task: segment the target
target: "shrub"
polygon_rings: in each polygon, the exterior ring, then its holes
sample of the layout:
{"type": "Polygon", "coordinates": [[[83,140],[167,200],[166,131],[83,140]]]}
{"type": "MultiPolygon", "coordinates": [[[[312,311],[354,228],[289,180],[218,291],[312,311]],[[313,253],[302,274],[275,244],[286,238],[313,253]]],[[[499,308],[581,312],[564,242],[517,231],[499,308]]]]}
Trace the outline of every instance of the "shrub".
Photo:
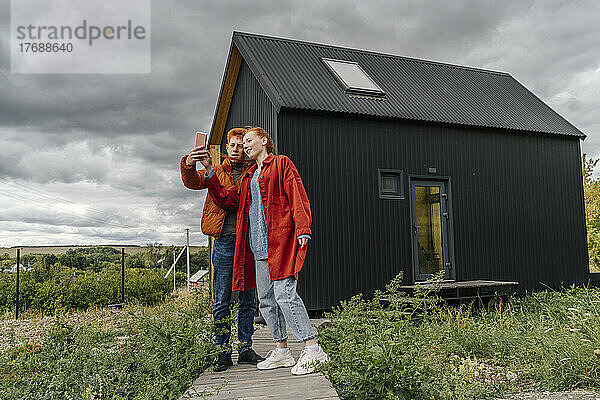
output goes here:
{"type": "Polygon", "coordinates": [[[424,293],[417,293],[416,298],[408,299],[398,290],[400,279],[396,278],[384,293],[377,293],[372,301],[358,296],[343,303],[329,315],[331,323],[319,329],[320,342],[332,360],[320,367],[345,399],[477,399],[501,396],[505,392],[528,390],[551,390],[592,389],[600,386],[600,365],[592,354],[593,348],[600,348],[600,289],[572,288],[562,292],[543,292],[491,302],[480,310],[471,305],[449,306],[424,293]]]}
{"type": "MultiPolygon", "coordinates": [[[[75,310],[84,310],[92,306],[97,306],[101,307],[120,302],[121,296],[121,266],[113,265],[98,272],[90,270],[86,271],[55,264],[46,269],[41,263],[36,263],[30,272],[21,274],[20,281],[20,305],[23,310],[31,310],[51,315],[57,313],[75,310]]],[[[125,302],[137,302],[144,305],[153,305],[167,298],[172,292],[172,279],[164,279],[164,272],[158,268],[127,268],[125,272],[125,302]]],[[[0,277],[0,312],[14,311],[15,305],[16,274],[2,273],[0,277]]],[[[185,273],[178,272],[176,276],[178,285],[185,284],[185,273]]]]}
{"type": "Polygon", "coordinates": [[[0,398],[5,399],[162,399],[177,399],[189,388],[193,381],[211,362],[213,357],[212,330],[210,297],[202,292],[168,302],[156,308],[129,306],[122,312],[116,313],[111,323],[116,327],[110,329],[92,324],[81,323],[76,325],[64,322],[58,323],[53,327],[42,345],[27,345],[0,354],[0,398]]]}
{"type": "MultiPolygon", "coordinates": [[[[30,310],[50,314],[76,310],[84,310],[91,306],[104,306],[121,301],[121,252],[111,247],[97,246],[90,248],[82,248],[72,249],[63,254],[54,255],[28,254],[23,256],[21,263],[25,265],[32,265],[32,270],[20,275],[20,310],[30,310]]],[[[149,244],[145,251],[132,255],[126,255],[125,301],[151,305],[163,300],[169,296],[173,288],[172,278],[164,279],[165,269],[157,267],[159,258],[171,259],[174,252],[181,250],[172,246],[165,248],[157,244],[149,244]]],[[[15,312],[16,274],[0,273],[0,312],[15,312]]],[[[208,268],[208,248],[203,248],[190,255],[190,267],[191,273],[208,268]]],[[[184,272],[186,260],[182,255],[177,264],[176,285],[180,286],[185,284],[186,276],[184,272]]],[[[6,254],[2,262],[7,264],[16,262],[16,258],[10,259],[6,254]]],[[[171,265],[166,260],[164,266],[171,265]]]]}

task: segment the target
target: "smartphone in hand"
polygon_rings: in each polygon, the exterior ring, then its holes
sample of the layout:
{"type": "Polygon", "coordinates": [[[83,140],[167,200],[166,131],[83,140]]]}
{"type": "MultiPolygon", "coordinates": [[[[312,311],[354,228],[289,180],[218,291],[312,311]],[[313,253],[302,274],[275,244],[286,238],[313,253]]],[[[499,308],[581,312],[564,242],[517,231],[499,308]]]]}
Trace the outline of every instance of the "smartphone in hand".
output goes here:
{"type": "Polygon", "coordinates": [[[206,144],[207,134],[202,132],[197,131],[196,134],[196,136],[195,147],[204,146],[206,150],[206,144]]]}

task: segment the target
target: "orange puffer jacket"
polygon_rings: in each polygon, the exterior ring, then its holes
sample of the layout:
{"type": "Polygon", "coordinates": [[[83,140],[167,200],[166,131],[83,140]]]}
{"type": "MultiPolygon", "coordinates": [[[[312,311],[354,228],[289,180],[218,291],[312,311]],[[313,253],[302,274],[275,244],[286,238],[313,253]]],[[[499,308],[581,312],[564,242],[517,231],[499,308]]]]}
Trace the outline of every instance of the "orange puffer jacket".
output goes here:
{"type": "MultiPolygon", "coordinates": [[[[207,193],[201,220],[201,228],[203,233],[216,238],[220,237],[221,232],[227,211],[222,208],[215,203],[210,194],[207,193]]],[[[190,166],[186,164],[187,155],[182,157],[180,164],[181,174],[183,183],[186,188],[197,190],[205,189],[208,187],[204,177],[205,173],[204,169],[196,171],[195,165],[190,166]]],[[[234,182],[234,178],[231,171],[231,163],[229,159],[225,159],[222,165],[214,165],[215,174],[218,176],[220,182],[227,188],[235,186],[239,187],[241,183],[241,177],[243,177],[245,172],[241,174],[237,182],[234,182]]]]}

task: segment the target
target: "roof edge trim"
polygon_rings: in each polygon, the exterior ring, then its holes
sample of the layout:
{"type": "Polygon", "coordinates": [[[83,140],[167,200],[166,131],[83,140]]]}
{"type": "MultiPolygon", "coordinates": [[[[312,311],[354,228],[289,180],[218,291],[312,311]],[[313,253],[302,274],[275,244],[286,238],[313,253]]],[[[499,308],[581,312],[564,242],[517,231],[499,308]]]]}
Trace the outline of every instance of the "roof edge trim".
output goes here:
{"type": "Polygon", "coordinates": [[[224,70],[220,89],[215,109],[207,143],[210,145],[219,144],[222,138],[233,94],[237,80],[237,77],[241,63],[241,56],[238,50],[234,45],[232,40],[230,44],[230,48],[224,70]],[[226,106],[226,110],[221,109],[226,106]]]}
{"type": "Polygon", "coordinates": [[[284,104],[283,100],[268,77],[264,74],[259,66],[260,64],[252,52],[245,46],[243,42],[237,39],[238,36],[236,31],[233,32],[232,44],[234,44],[240,52],[244,61],[246,62],[257,80],[278,113],[284,104]]]}
{"type": "Polygon", "coordinates": [[[402,56],[394,54],[362,49],[333,45],[322,43],[312,42],[304,40],[294,39],[268,35],[257,34],[248,32],[237,31],[233,31],[234,38],[246,36],[250,37],[302,44],[313,46],[337,49],[359,53],[367,54],[397,59],[402,59],[414,62],[428,64],[438,65],[457,69],[470,70],[478,72],[509,76],[509,72],[480,68],[476,67],[431,60],[415,58],[415,57],[402,56]]]}

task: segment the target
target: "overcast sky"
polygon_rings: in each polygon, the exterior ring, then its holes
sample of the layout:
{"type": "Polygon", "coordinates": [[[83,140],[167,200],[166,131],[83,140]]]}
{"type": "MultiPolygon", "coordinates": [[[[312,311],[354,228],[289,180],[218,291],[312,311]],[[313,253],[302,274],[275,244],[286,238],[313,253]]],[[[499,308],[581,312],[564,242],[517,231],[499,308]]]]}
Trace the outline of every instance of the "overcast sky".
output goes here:
{"type": "Polygon", "coordinates": [[[11,74],[9,49],[10,1],[0,0],[0,246],[79,244],[144,244],[152,242],[183,245],[185,228],[191,228],[191,244],[207,243],[198,226],[205,193],[184,188],[180,180],[179,158],[190,150],[194,130],[209,130],[233,30],[271,35],[505,71],[512,75],[588,136],[581,144],[583,153],[600,158],[600,3],[596,1],[422,1],[359,1],[337,0],[315,1],[152,1],[151,46],[151,74],[11,74]]]}

